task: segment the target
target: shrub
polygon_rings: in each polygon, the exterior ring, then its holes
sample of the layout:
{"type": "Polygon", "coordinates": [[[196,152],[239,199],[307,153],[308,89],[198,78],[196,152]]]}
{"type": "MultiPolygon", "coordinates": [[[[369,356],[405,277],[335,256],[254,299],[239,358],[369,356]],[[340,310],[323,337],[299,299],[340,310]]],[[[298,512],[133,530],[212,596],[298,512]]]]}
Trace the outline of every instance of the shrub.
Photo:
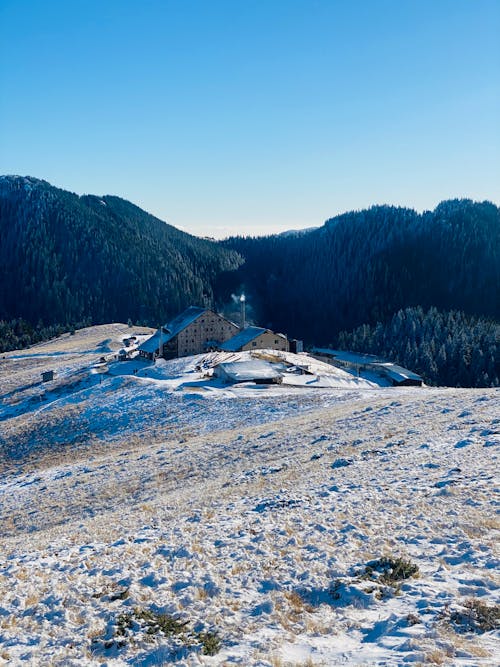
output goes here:
{"type": "Polygon", "coordinates": [[[478,598],[468,598],[463,605],[463,610],[458,611],[454,611],[449,614],[449,620],[464,632],[470,631],[480,633],[500,628],[500,605],[493,605],[489,606],[478,598]]]}
{"type": "MultiPolygon", "coordinates": [[[[148,635],[156,635],[160,633],[167,637],[172,636],[177,636],[185,647],[191,649],[201,648],[201,654],[214,657],[219,651],[222,644],[217,632],[205,631],[193,631],[188,629],[189,621],[182,621],[170,615],[143,608],[136,607],[133,612],[121,613],[116,617],[115,637],[131,638],[131,629],[141,630],[148,635]]],[[[121,639],[118,643],[110,639],[108,647],[114,645],[123,646],[126,642],[121,639]]]]}
{"type": "Polygon", "coordinates": [[[419,571],[418,566],[410,561],[402,558],[382,557],[367,564],[365,571],[365,577],[371,579],[376,579],[381,583],[389,585],[405,580],[417,575],[419,571]]]}
{"type": "Polygon", "coordinates": [[[213,632],[199,632],[195,634],[202,646],[202,654],[210,656],[216,655],[219,651],[221,647],[221,642],[217,634],[213,632]]]}
{"type": "Polygon", "coordinates": [[[145,628],[147,634],[156,634],[161,632],[166,636],[181,634],[184,632],[188,622],[182,622],[175,618],[167,614],[159,613],[150,610],[138,608],[134,610],[134,616],[139,623],[145,628]]]}

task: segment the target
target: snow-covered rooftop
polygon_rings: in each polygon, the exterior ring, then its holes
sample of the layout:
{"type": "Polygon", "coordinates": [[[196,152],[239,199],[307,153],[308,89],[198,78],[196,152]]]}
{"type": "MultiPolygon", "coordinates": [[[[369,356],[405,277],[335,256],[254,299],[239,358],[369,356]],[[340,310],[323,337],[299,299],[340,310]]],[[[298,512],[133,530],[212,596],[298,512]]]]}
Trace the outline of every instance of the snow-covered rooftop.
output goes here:
{"type": "Polygon", "coordinates": [[[160,330],[157,330],[153,335],[142,343],[138,348],[138,350],[150,353],[153,353],[159,350],[160,336],[160,330]]]}
{"type": "Polygon", "coordinates": [[[237,351],[260,335],[270,330],[261,327],[249,326],[221,345],[221,349],[225,351],[237,351]]]}
{"type": "Polygon", "coordinates": [[[313,353],[328,356],[335,360],[350,364],[356,365],[371,366],[375,372],[382,372],[388,377],[399,382],[406,379],[418,381],[422,381],[422,377],[415,373],[403,367],[373,355],[340,350],[336,350],[328,348],[313,348],[313,353]]]}
{"type": "Polygon", "coordinates": [[[364,364],[385,363],[383,359],[374,355],[352,352],[350,351],[338,350],[327,348],[313,348],[313,353],[329,356],[345,363],[360,364],[364,364]]]}
{"type": "MultiPolygon", "coordinates": [[[[184,329],[201,315],[208,311],[207,309],[194,306],[190,306],[167,324],[162,327],[161,337],[163,344],[168,342],[184,329]]],[[[160,328],[156,333],[143,343],[138,349],[149,353],[153,353],[159,349],[160,339],[160,328]]]]}
{"type": "Polygon", "coordinates": [[[379,364],[375,364],[377,368],[382,369],[387,376],[394,380],[399,381],[407,379],[418,381],[422,381],[422,377],[415,373],[405,368],[395,364],[389,363],[381,363],[379,364]]]}
{"type": "Polygon", "coordinates": [[[167,342],[173,338],[190,324],[203,314],[207,312],[206,308],[191,306],[184,311],[164,326],[164,331],[167,331],[164,342],[167,342]]]}
{"type": "Polygon", "coordinates": [[[219,364],[215,370],[217,376],[220,372],[235,382],[251,382],[257,380],[273,380],[281,377],[279,373],[267,362],[256,359],[251,360],[230,362],[219,364]]]}

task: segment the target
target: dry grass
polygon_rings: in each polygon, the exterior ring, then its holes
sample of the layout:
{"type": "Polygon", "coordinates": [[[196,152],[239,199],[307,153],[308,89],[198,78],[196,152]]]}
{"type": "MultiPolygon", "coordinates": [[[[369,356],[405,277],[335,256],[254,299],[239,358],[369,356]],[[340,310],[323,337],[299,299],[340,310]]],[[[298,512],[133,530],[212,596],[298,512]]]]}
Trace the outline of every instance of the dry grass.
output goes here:
{"type": "Polygon", "coordinates": [[[40,601],[41,598],[39,594],[35,593],[32,594],[26,597],[25,602],[25,607],[26,609],[33,606],[37,605],[40,601]]]}
{"type": "Polygon", "coordinates": [[[486,516],[477,512],[477,516],[468,516],[468,523],[462,523],[461,527],[464,533],[471,539],[484,538],[485,534],[491,531],[500,531],[500,519],[495,516],[486,516]]]}
{"type": "Polygon", "coordinates": [[[205,600],[209,597],[208,593],[206,589],[202,587],[197,587],[195,591],[195,599],[198,600],[205,600]]]}
{"type": "Polygon", "coordinates": [[[302,597],[295,591],[285,591],[284,595],[288,602],[292,610],[295,614],[300,614],[305,610],[306,606],[304,601],[302,597]]]}
{"type": "Polygon", "coordinates": [[[251,356],[255,358],[274,363],[278,363],[283,361],[282,357],[278,353],[274,354],[266,351],[267,352],[256,351],[252,351],[251,356]]]}
{"type": "Polygon", "coordinates": [[[436,649],[432,651],[425,654],[425,664],[442,665],[446,663],[448,659],[448,657],[446,653],[439,649],[436,649]]]}
{"type": "Polygon", "coordinates": [[[478,642],[478,638],[475,636],[458,634],[447,624],[438,624],[437,629],[440,638],[446,641],[453,648],[455,653],[468,654],[475,657],[488,657],[492,654],[478,642]]]}
{"type": "Polygon", "coordinates": [[[469,598],[462,604],[463,610],[457,610],[444,614],[444,618],[453,623],[457,630],[465,632],[471,631],[480,633],[486,632],[500,628],[500,605],[489,605],[478,598],[469,598]]]}
{"type": "Polygon", "coordinates": [[[280,655],[274,654],[268,658],[268,659],[272,666],[273,667],[285,667],[283,660],[280,655]]]}

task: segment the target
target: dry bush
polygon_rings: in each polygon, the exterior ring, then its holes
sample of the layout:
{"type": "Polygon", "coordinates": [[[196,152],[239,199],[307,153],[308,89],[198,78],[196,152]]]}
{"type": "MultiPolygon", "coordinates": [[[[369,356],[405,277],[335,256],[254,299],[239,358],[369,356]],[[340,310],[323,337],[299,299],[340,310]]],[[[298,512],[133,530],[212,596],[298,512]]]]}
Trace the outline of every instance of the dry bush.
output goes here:
{"type": "Polygon", "coordinates": [[[448,616],[448,620],[459,630],[465,632],[471,631],[478,633],[486,632],[500,628],[500,605],[489,605],[478,598],[469,598],[463,604],[463,610],[457,610],[450,612],[444,611],[444,617],[448,616]]]}

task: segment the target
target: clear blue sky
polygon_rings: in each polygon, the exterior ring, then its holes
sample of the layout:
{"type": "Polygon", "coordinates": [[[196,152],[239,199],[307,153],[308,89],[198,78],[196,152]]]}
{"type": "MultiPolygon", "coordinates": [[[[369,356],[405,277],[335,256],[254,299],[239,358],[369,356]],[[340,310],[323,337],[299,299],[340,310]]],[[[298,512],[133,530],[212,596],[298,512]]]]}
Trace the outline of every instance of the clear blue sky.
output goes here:
{"type": "Polygon", "coordinates": [[[0,0],[0,173],[32,175],[78,193],[118,194],[177,226],[196,234],[220,237],[230,233],[257,234],[318,225],[336,213],[385,202],[428,210],[447,197],[500,200],[500,0],[0,0]]]}

